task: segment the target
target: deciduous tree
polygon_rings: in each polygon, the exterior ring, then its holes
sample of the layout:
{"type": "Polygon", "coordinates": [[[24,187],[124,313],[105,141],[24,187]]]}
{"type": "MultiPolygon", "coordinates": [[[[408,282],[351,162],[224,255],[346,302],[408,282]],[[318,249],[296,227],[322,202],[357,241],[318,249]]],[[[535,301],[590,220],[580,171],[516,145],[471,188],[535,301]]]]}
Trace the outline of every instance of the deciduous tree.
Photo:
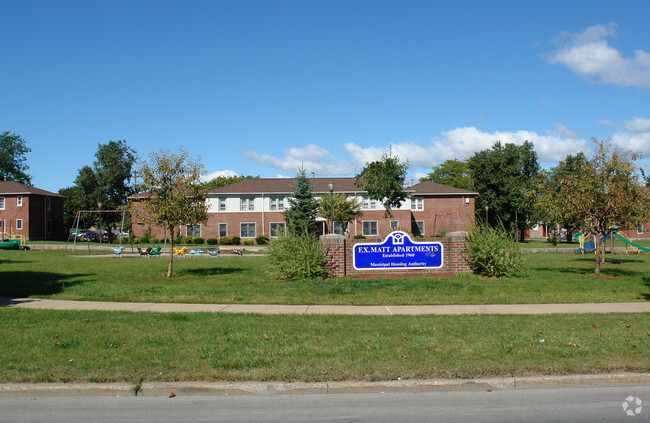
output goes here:
{"type": "MultiPolygon", "coordinates": [[[[598,239],[617,225],[621,227],[634,227],[640,223],[646,222],[650,217],[650,199],[644,189],[634,162],[641,156],[637,153],[613,148],[609,139],[600,140],[592,138],[597,148],[595,155],[578,172],[566,174],[560,179],[557,193],[548,202],[549,212],[559,220],[570,217],[584,222],[586,232],[598,239]]],[[[596,247],[596,256],[595,273],[600,274],[601,248],[596,247]]]]}
{"type": "Polygon", "coordinates": [[[357,198],[348,198],[342,193],[332,194],[331,202],[334,207],[330,207],[330,198],[327,194],[319,199],[319,211],[321,216],[328,217],[332,216],[334,221],[344,225],[343,229],[346,230],[349,222],[358,218],[363,215],[361,208],[363,202],[357,198]]]}
{"type": "Polygon", "coordinates": [[[164,227],[168,231],[171,242],[167,277],[173,277],[173,265],[175,232],[180,225],[195,224],[207,222],[207,209],[204,192],[201,188],[200,176],[205,172],[203,166],[199,161],[188,157],[188,153],[181,148],[178,153],[172,153],[167,150],[161,150],[149,153],[149,160],[141,163],[138,173],[142,178],[142,186],[147,194],[142,196],[142,204],[145,212],[142,217],[164,227]]]}
{"type": "Polygon", "coordinates": [[[27,185],[31,185],[31,176],[26,173],[29,167],[26,163],[26,154],[32,151],[26,145],[25,140],[19,135],[6,131],[0,133],[0,180],[8,180],[22,183],[27,185]]]}
{"type": "Polygon", "coordinates": [[[430,181],[445,185],[467,190],[474,190],[472,179],[470,174],[468,160],[461,161],[456,159],[450,159],[452,160],[447,160],[441,164],[432,168],[433,171],[426,176],[420,179],[421,182],[430,181]]]}
{"type": "Polygon", "coordinates": [[[474,183],[474,188],[479,194],[476,200],[476,215],[480,218],[486,206],[489,207],[488,214],[488,224],[495,225],[501,221],[508,230],[523,230],[537,220],[536,209],[536,186],[535,181],[540,168],[537,160],[537,156],[532,143],[527,141],[520,146],[508,143],[504,145],[498,141],[489,149],[478,152],[468,160],[470,174],[474,183]]]}
{"type": "Polygon", "coordinates": [[[388,154],[383,153],[380,160],[368,163],[361,173],[356,175],[356,185],[367,192],[370,199],[381,201],[385,209],[385,213],[386,217],[393,218],[392,208],[401,206],[399,205],[408,198],[409,194],[403,190],[408,168],[408,162],[401,162],[398,156],[393,156],[390,151],[388,154]]]}

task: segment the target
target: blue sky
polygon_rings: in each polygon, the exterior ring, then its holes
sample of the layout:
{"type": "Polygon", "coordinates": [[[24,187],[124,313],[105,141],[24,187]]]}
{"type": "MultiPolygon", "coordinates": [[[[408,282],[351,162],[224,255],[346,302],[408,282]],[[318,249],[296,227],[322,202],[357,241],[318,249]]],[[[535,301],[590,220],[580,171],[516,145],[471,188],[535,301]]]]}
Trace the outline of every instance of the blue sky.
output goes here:
{"type": "Polygon", "coordinates": [[[409,175],[416,180],[446,159],[463,159],[495,143],[532,141],[545,167],[581,150],[590,153],[592,137],[611,137],[617,146],[645,153],[640,164],[650,171],[650,2],[646,1],[401,1],[88,1],[0,1],[0,58],[0,130],[19,133],[33,151],[27,156],[34,186],[53,191],[72,185],[80,167],[92,163],[99,144],[124,138],[143,160],[151,150],[185,148],[191,156],[199,156],[209,174],[247,174],[265,177],[294,176],[301,165],[319,177],[353,175],[389,149],[410,163],[409,175]]]}

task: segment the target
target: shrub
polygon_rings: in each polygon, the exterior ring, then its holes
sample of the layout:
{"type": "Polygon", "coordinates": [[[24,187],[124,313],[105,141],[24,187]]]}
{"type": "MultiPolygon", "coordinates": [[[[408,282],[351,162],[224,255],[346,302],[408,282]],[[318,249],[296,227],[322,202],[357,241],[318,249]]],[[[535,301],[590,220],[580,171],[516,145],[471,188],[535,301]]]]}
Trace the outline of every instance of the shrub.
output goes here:
{"type": "Polygon", "coordinates": [[[231,243],[233,245],[240,245],[241,243],[241,238],[238,236],[234,236],[233,238],[232,236],[231,243]]]}
{"type": "Polygon", "coordinates": [[[305,232],[290,236],[282,235],[272,241],[269,248],[269,264],[265,270],[270,275],[275,279],[291,281],[302,280],[310,280],[329,277],[329,271],[327,267],[328,258],[316,235],[305,232]]]}
{"type": "Polygon", "coordinates": [[[193,243],[197,245],[201,245],[205,243],[205,242],[204,238],[200,237],[196,237],[193,239],[193,243]]]}
{"type": "Polygon", "coordinates": [[[268,245],[270,241],[269,237],[265,235],[261,235],[257,237],[256,240],[257,245],[268,245]]]}
{"type": "Polygon", "coordinates": [[[149,229],[147,229],[143,235],[140,240],[140,242],[145,243],[150,243],[152,238],[151,233],[149,229]]]}
{"type": "Polygon", "coordinates": [[[184,241],[187,244],[192,244],[193,242],[193,237],[191,236],[185,236],[184,241]]]}
{"type": "Polygon", "coordinates": [[[206,242],[207,242],[208,245],[217,245],[219,241],[215,238],[208,238],[206,242]]]}
{"type": "Polygon", "coordinates": [[[160,243],[160,240],[154,237],[152,237],[149,242],[152,244],[156,244],[160,243]]]}
{"type": "Polygon", "coordinates": [[[222,245],[231,245],[232,241],[230,237],[224,236],[219,239],[219,244],[222,245]]]}
{"type": "Polygon", "coordinates": [[[249,238],[242,240],[242,244],[246,246],[251,246],[255,245],[255,241],[253,239],[249,238]]]}
{"type": "Polygon", "coordinates": [[[471,267],[475,273],[486,276],[508,276],[514,274],[522,268],[525,261],[525,253],[518,248],[518,244],[515,237],[510,235],[502,225],[495,227],[491,227],[483,223],[475,225],[472,231],[466,235],[466,240],[468,245],[471,267]]]}
{"type": "Polygon", "coordinates": [[[140,244],[141,240],[139,238],[135,237],[131,238],[131,243],[134,244],[140,244]]]}
{"type": "Polygon", "coordinates": [[[355,234],[354,239],[366,239],[366,237],[362,235],[356,235],[355,234]]]}

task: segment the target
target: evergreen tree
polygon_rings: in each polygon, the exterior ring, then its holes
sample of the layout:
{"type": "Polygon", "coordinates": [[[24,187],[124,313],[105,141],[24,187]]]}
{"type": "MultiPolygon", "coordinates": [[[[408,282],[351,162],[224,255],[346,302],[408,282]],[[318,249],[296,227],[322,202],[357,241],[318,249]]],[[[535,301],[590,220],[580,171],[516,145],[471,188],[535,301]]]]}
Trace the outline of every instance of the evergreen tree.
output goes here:
{"type": "Polygon", "coordinates": [[[316,218],[319,209],[319,205],[314,196],[313,191],[313,187],[304,169],[300,169],[297,176],[297,183],[293,190],[293,198],[289,199],[290,208],[285,211],[285,218],[289,232],[294,234],[309,233],[317,233],[316,218]]]}

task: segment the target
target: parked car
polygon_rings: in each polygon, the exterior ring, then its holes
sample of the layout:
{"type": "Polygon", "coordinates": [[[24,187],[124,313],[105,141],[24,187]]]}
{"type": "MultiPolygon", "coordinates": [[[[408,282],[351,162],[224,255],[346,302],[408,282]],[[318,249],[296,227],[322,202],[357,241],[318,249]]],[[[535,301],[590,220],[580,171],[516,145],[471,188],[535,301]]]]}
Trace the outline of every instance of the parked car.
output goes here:
{"type": "Polygon", "coordinates": [[[97,232],[93,231],[89,231],[84,234],[84,240],[90,242],[99,242],[99,235],[97,232]]]}
{"type": "Polygon", "coordinates": [[[77,231],[79,232],[74,232],[70,233],[68,240],[69,241],[74,241],[76,237],[76,240],[85,240],[85,231],[77,231]]]}
{"type": "Polygon", "coordinates": [[[101,236],[101,242],[104,243],[111,243],[114,239],[114,234],[110,232],[104,232],[101,236]]]}

